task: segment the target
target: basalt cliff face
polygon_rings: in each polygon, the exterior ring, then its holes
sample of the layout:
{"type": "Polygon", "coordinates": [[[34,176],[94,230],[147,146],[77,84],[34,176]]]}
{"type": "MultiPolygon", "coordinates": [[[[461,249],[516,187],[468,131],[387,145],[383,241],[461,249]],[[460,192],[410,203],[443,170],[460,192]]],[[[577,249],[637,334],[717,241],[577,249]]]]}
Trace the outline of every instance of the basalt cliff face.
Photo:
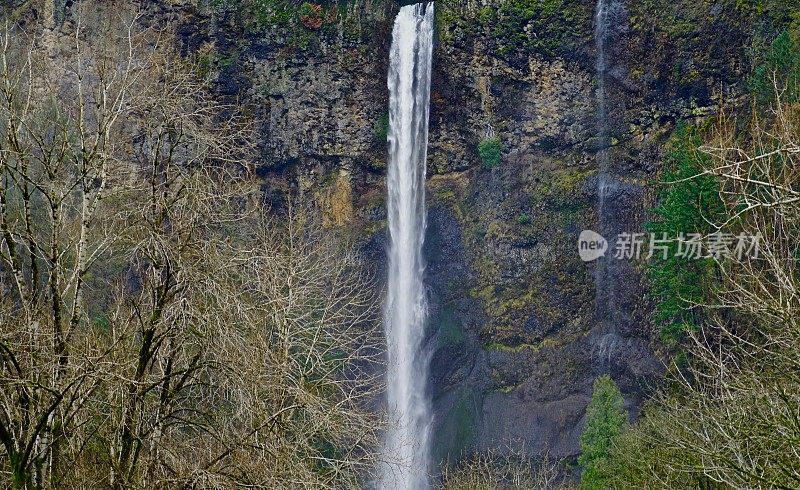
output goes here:
{"type": "MultiPolygon", "coordinates": [[[[594,263],[582,263],[576,251],[577,236],[583,229],[642,232],[661,166],[663,145],[680,120],[701,120],[716,113],[722,104],[738,106],[750,68],[747,49],[787,21],[789,8],[782,3],[702,0],[613,2],[606,34],[605,131],[598,133],[598,113],[594,3],[583,0],[448,0],[438,2],[427,178],[429,218],[425,244],[430,315],[428,342],[432,357],[429,381],[435,415],[434,458],[454,457],[466,450],[509,445],[558,457],[575,456],[594,377],[608,371],[620,385],[632,415],[662,371],[640,261],[614,268],[598,293],[594,263]],[[598,223],[598,153],[605,150],[614,184],[607,189],[605,223],[598,223]],[[502,161],[489,169],[478,154],[479,142],[495,137],[501,142],[502,161]],[[615,328],[608,331],[598,313],[613,299],[615,328]]],[[[323,5],[317,23],[270,8],[271,2],[242,3],[230,1],[202,7],[160,1],[152,16],[182,15],[179,35],[186,54],[198,58],[222,96],[244,101],[259,123],[262,157],[258,170],[266,196],[278,210],[287,194],[302,195],[319,203],[330,230],[352,236],[379,274],[385,274],[387,67],[391,25],[397,4],[361,1],[323,5]]]]}

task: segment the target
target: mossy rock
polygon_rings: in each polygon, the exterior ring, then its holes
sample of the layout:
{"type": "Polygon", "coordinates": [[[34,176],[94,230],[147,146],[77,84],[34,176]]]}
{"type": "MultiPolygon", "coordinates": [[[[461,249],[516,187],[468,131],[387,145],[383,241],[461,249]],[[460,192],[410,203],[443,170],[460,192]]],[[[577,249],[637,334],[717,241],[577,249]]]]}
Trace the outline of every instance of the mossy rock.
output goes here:
{"type": "Polygon", "coordinates": [[[444,419],[438,428],[432,439],[439,444],[434,449],[434,459],[439,460],[456,460],[477,443],[477,428],[479,420],[479,412],[480,400],[475,392],[467,388],[460,391],[450,410],[443,414],[444,419]]]}
{"type": "Polygon", "coordinates": [[[463,344],[465,340],[465,336],[460,323],[452,307],[446,306],[442,310],[438,316],[439,332],[439,342],[442,347],[457,347],[463,344]]]}

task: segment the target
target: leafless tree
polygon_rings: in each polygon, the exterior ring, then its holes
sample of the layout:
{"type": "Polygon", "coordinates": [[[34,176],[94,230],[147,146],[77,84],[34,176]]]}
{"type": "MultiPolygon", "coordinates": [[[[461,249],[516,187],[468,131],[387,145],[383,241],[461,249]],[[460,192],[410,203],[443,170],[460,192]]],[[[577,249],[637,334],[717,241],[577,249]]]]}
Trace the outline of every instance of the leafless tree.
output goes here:
{"type": "Polygon", "coordinates": [[[644,485],[661,488],[719,485],[736,488],[797,488],[800,482],[800,290],[798,265],[800,240],[800,105],[784,101],[780,80],[775,80],[775,101],[765,114],[756,110],[744,137],[733,119],[722,115],[708,143],[700,149],[711,157],[704,173],[718,179],[724,218],[713,224],[717,233],[758,237],[758,249],[744,254],[723,254],[716,258],[718,281],[705,304],[698,305],[708,312],[709,321],[691,337],[687,366],[673,370],[675,384],[671,392],[661,395],[641,423],[622,440],[618,456],[636,470],[631,474],[620,473],[621,482],[638,480],[644,485]]]}
{"type": "Polygon", "coordinates": [[[454,466],[444,465],[441,480],[437,488],[444,490],[473,490],[518,489],[544,490],[559,488],[566,488],[564,480],[560,476],[557,466],[553,461],[549,460],[546,453],[537,457],[536,461],[523,451],[515,450],[509,447],[504,455],[497,451],[480,452],[465,457],[454,466]]]}
{"type": "Polygon", "coordinates": [[[84,1],[71,21],[58,31],[40,26],[9,26],[3,31],[0,58],[0,369],[0,483],[20,488],[105,487],[123,488],[192,487],[357,487],[373,466],[381,420],[368,406],[380,384],[373,365],[381,357],[376,328],[377,291],[355,254],[316,223],[314,210],[298,203],[287,218],[270,220],[248,171],[253,145],[252,130],[236,108],[217,103],[190,63],[174,52],[171,31],[146,28],[135,11],[84,1]]]}

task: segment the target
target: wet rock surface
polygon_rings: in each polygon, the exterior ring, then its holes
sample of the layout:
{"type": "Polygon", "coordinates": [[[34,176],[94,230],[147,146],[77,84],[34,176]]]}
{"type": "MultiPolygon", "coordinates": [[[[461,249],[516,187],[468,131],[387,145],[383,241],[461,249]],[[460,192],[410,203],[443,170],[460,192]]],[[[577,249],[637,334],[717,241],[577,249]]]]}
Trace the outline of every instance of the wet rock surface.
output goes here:
{"type": "MultiPolygon", "coordinates": [[[[642,263],[608,265],[610,286],[597,294],[597,263],[582,263],[576,249],[578,234],[585,229],[640,232],[647,217],[662,160],[661,149],[680,119],[701,119],[716,112],[722,96],[733,101],[743,92],[748,63],[743,48],[753,35],[743,27],[752,21],[723,4],[696,2],[677,13],[643,2],[623,6],[610,35],[606,86],[607,136],[598,137],[592,4],[564,0],[558,12],[535,11],[528,20],[515,18],[510,2],[440,2],[430,115],[426,286],[429,294],[430,387],[435,414],[434,456],[441,460],[471,449],[523,444],[530,451],[558,457],[575,456],[593,379],[606,371],[620,384],[632,415],[660,373],[662,362],[655,354],[642,263]],[[598,153],[607,152],[613,184],[606,199],[603,224],[598,218],[598,153]],[[477,154],[480,141],[497,136],[502,144],[502,162],[488,169],[477,154]],[[675,14],[686,24],[663,24],[665,17],[675,14]],[[602,310],[615,308],[613,329],[602,310]]],[[[195,13],[197,20],[181,32],[187,52],[210,52],[212,73],[223,95],[239,97],[252,108],[260,130],[263,157],[259,171],[271,202],[287,194],[302,194],[320,203],[331,227],[353,235],[380,277],[385,259],[386,72],[390,26],[396,4],[368,7],[356,2],[315,33],[296,25],[255,32],[251,24],[232,13],[195,13]]]]}

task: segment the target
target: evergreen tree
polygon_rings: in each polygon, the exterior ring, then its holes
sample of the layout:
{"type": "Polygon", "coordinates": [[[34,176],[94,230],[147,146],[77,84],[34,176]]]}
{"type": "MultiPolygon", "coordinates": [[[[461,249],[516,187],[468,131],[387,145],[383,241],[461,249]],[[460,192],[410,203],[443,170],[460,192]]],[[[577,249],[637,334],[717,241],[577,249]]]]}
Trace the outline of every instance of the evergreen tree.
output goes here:
{"type": "Polygon", "coordinates": [[[777,90],[783,102],[788,103],[797,102],[800,97],[800,47],[789,31],[784,31],[775,39],[759,64],[754,69],[750,79],[750,86],[757,103],[763,107],[769,107],[775,102],[777,90]]]}
{"type": "Polygon", "coordinates": [[[587,409],[587,420],[585,429],[581,436],[581,454],[578,461],[583,469],[581,481],[581,489],[601,489],[608,488],[610,479],[609,466],[609,456],[614,440],[618,437],[627,418],[627,414],[623,407],[624,401],[621,393],[617,385],[609,375],[602,375],[594,381],[592,398],[587,409]]]}
{"type": "Polygon", "coordinates": [[[697,130],[684,124],[680,124],[671,143],[665,164],[664,183],[659,192],[659,205],[652,210],[653,217],[646,227],[658,239],[666,238],[671,240],[666,258],[657,254],[651,259],[648,272],[651,283],[651,296],[656,304],[654,320],[659,325],[663,341],[673,344],[683,337],[684,329],[698,324],[699,320],[693,306],[702,301],[704,285],[713,274],[714,262],[707,258],[682,256],[678,253],[680,245],[678,238],[682,233],[687,238],[692,234],[705,234],[711,232],[710,224],[722,211],[722,204],[719,197],[719,185],[713,177],[703,173],[709,156],[697,150],[702,142],[697,130]]]}

